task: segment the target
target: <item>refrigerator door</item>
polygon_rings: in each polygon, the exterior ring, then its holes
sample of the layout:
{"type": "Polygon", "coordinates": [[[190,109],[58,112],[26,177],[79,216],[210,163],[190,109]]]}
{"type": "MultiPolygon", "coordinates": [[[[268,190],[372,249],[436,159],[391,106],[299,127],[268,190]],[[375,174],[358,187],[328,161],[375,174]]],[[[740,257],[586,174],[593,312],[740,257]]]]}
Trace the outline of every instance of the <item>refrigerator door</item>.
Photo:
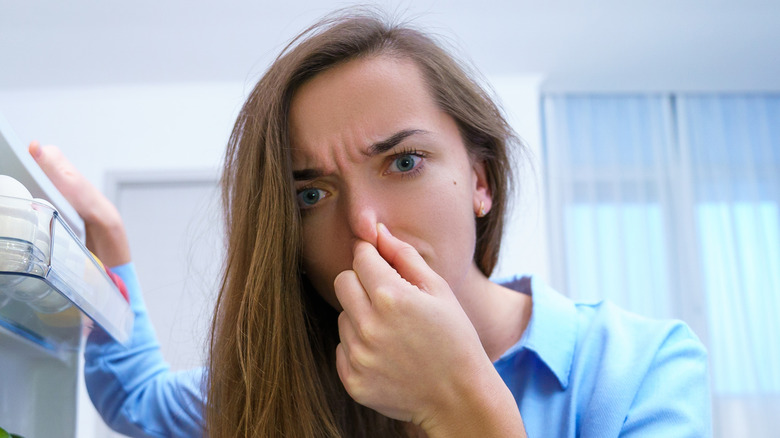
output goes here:
{"type": "Polygon", "coordinates": [[[34,201],[0,195],[0,326],[57,353],[79,349],[80,331],[73,332],[72,328],[79,326],[83,315],[98,324],[118,342],[123,343],[130,337],[133,316],[129,305],[99,263],[75,236],[56,211],[48,205],[34,201]]]}
{"type": "Polygon", "coordinates": [[[85,329],[90,325],[98,324],[117,341],[123,343],[128,340],[132,329],[133,315],[129,304],[108,276],[99,261],[88,251],[79,238],[83,226],[75,213],[39,171],[30,166],[25,147],[17,139],[0,116],[0,172],[22,182],[35,197],[47,199],[52,203],[12,196],[0,196],[0,427],[25,437],[74,437],[76,433],[77,389],[85,329]]]}

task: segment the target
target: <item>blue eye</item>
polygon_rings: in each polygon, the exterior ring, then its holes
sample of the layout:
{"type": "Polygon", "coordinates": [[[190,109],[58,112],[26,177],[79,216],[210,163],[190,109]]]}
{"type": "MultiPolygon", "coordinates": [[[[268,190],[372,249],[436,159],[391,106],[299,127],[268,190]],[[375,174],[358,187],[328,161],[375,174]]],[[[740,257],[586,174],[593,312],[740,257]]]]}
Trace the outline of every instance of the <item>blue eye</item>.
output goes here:
{"type": "Polygon", "coordinates": [[[323,190],[314,188],[305,188],[298,192],[297,196],[298,200],[299,207],[303,209],[312,207],[322,199],[327,196],[327,192],[323,190]]]}
{"type": "Polygon", "coordinates": [[[414,169],[419,164],[422,159],[420,156],[411,154],[403,154],[394,159],[391,167],[395,169],[395,171],[402,172],[408,172],[414,169]]]}

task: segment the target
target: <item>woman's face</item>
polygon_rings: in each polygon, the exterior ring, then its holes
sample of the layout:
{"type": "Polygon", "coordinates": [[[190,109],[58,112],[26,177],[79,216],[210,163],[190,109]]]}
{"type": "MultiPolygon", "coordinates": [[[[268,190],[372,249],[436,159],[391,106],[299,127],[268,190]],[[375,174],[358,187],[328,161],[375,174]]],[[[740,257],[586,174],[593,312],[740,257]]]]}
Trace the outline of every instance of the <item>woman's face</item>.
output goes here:
{"type": "Polygon", "coordinates": [[[350,61],[320,73],[302,86],[293,97],[290,113],[292,155],[295,184],[302,216],[303,264],[306,274],[323,298],[337,309],[341,309],[334,292],[333,281],[340,272],[352,268],[352,248],[357,239],[376,244],[376,223],[384,223],[394,235],[415,247],[431,268],[445,279],[457,295],[471,275],[479,275],[473,260],[475,244],[475,211],[482,201],[488,211],[491,205],[482,165],[473,163],[470,159],[455,121],[437,107],[426,86],[420,71],[412,61],[383,56],[350,61]]]}

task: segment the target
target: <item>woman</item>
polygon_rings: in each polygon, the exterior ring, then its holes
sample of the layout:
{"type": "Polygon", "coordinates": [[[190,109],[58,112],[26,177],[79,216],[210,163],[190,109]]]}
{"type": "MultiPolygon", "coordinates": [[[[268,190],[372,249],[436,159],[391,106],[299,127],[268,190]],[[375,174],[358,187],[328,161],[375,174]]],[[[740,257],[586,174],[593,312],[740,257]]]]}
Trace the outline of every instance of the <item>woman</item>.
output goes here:
{"type": "MultiPolygon", "coordinates": [[[[143,436],[195,435],[205,430],[209,436],[525,436],[609,436],[624,435],[695,436],[707,434],[710,421],[705,352],[693,334],[681,323],[648,321],[606,305],[575,305],[538,282],[522,278],[506,287],[488,280],[498,256],[510,172],[509,147],[516,143],[510,128],[486,93],[429,37],[408,27],[390,25],[368,13],[333,17],[305,31],[280,55],[254,89],[241,112],[228,145],[223,181],[228,243],[225,271],[213,322],[208,370],[172,375],[164,365],[146,315],[117,213],[94,189],[75,196],[77,184],[64,178],[62,168],[48,173],[84,218],[97,254],[127,281],[137,319],[131,346],[124,350],[97,329],[89,339],[86,370],[91,397],[109,424],[127,433],[143,436]]],[[[45,171],[57,159],[56,150],[30,147],[45,171]]]]}

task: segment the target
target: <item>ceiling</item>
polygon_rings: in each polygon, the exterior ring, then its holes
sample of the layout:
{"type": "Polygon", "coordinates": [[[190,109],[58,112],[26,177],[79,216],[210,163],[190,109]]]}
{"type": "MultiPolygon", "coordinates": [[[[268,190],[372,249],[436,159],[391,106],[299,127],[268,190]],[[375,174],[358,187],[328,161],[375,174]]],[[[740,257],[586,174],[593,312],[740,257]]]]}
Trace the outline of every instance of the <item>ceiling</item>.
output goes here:
{"type": "MultiPolygon", "coordinates": [[[[629,1],[621,0],[451,1],[378,1],[384,9],[412,19],[421,28],[438,33],[451,42],[486,75],[543,74],[543,88],[549,91],[780,91],[780,0],[707,1],[681,0],[629,1]]],[[[0,89],[83,87],[123,84],[218,81],[253,81],[261,74],[287,40],[327,12],[347,4],[339,1],[292,0],[284,2],[249,1],[155,0],[120,1],[112,0],[30,1],[0,0],[0,89]]]]}

